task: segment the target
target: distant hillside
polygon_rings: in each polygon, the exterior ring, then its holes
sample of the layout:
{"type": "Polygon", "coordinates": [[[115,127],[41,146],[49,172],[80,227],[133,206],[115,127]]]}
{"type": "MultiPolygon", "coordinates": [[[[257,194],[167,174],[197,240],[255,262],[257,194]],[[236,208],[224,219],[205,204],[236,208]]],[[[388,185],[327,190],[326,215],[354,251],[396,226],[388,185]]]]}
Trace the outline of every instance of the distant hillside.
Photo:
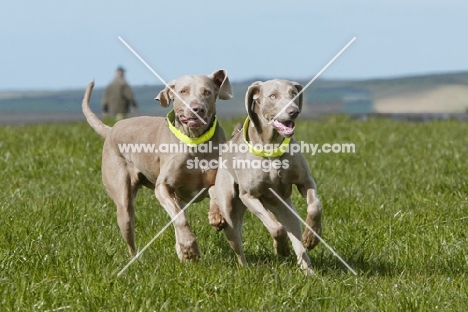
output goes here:
{"type": "Polygon", "coordinates": [[[426,90],[424,90],[417,92],[408,92],[387,97],[377,98],[374,102],[374,108],[376,112],[383,113],[405,112],[410,113],[453,113],[468,112],[468,85],[439,85],[426,90]]]}
{"type": "Polygon", "coordinates": [[[388,79],[376,79],[357,81],[353,82],[357,86],[361,86],[369,89],[377,99],[388,98],[395,96],[408,95],[427,91],[435,88],[439,86],[450,85],[461,85],[468,86],[468,71],[462,71],[464,72],[438,74],[418,75],[416,76],[400,77],[388,79]]]}
{"type": "MultiPolygon", "coordinates": [[[[463,72],[425,75],[384,79],[352,80],[316,80],[305,92],[306,104],[304,108],[304,116],[319,113],[365,113],[378,112],[389,113],[428,112],[466,112],[468,108],[468,71],[463,72]]],[[[39,92],[0,92],[0,114],[10,113],[17,114],[33,113],[43,114],[72,114],[78,118],[81,111],[81,103],[86,85],[80,90],[49,91],[39,92]]],[[[160,107],[154,98],[164,86],[133,86],[134,93],[139,107],[139,114],[148,115],[165,115],[168,110],[160,107]]],[[[234,99],[227,101],[218,101],[218,111],[221,116],[245,115],[244,101],[245,93],[248,87],[254,80],[233,83],[234,99]]],[[[92,109],[100,113],[100,103],[103,93],[103,88],[96,88],[93,92],[91,103],[92,109]]],[[[304,85],[309,81],[298,81],[304,85]]]]}
{"type": "Polygon", "coordinates": [[[384,113],[405,113],[466,112],[468,109],[468,71],[463,72],[425,75],[380,79],[358,80],[326,81],[322,81],[318,84],[312,84],[307,93],[308,103],[313,103],[320,93],[322,93],[326,90],[333,95],[333,100],[328,100],[328,106],[333,102],[343,102],[344,97],[343,90],[347,88],[367,92],[372,99],[374,111],[384,113]],[[343,94],[338,94],[340,89],[343,94]]]}

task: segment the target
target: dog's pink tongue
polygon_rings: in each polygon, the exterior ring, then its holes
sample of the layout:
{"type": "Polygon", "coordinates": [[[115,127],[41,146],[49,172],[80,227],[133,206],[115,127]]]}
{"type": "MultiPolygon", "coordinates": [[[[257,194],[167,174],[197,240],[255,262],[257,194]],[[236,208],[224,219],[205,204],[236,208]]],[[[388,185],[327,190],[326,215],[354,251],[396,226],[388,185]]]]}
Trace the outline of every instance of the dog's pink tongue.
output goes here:
{"type": "Polygon", "coordinates": [[[179,117],[182,122],[189,126],[199,126],[203,124],[201,120],[197,118],[188,118],[184,116],[181,116],[179,117]]]}
{"type": "Polygon", "coordinates": [[[190,126],[199,126],[203,124],[202,121],[197,118],[198,119],[192,119],[188,120],[187,125],[190,126]]]}
{"type": "Polygon", "coordinates": [[[292,121],[287,121],[283,122],[283,123],[277,120],[274,120],[273,123],[274,126],[280,134],[285,135],[292,135],[294,132],[294,122],[292,121]]]}

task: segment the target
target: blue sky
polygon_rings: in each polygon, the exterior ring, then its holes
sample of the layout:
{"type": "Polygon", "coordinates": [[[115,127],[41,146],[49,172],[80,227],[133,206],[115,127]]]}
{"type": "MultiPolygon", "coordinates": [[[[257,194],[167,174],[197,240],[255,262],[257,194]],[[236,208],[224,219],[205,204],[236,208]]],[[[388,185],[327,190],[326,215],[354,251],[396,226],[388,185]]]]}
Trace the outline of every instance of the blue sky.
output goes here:
{"type": "Polygon", "coordinates": [[[113,77],[115,68],[120,64],[127,69],[127,79],[132,85],[161,83],[119,40],[119,35],[132,46],[166,81],[185,74],[207,74],[224,67],[233,81],[263,77],[310,79],[355,36],[357,40],[323,73],[322,78],[364,78],[387,77],[468,70],[468,1],[456,0],[372,1],[368,0],[292,1],[207,1],[88,1],[5,1],[0,3],[0,91],[11,90],[71,89],[82,88],[94,78],[97,86],[105,86],[113,77]]]}

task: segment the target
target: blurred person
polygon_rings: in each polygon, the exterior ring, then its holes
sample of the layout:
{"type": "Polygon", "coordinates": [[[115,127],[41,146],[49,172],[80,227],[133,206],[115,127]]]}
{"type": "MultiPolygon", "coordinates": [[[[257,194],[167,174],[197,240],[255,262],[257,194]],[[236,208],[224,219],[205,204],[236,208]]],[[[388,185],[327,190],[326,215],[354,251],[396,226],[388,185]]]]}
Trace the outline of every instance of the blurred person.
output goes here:
{"type": "Polygon", "coordinates": [[[137,105],[133,97],[133,94],[130,85],[126,82],[124,78],[125,72],[124,68],[119,66],[116,72],[116,76],[112,82],[108,85],[104,93],[102,104],[102,113],[104,117],[110,116],[114,117],[118,120],[121,120],[127,117],[127,115],[131,110],[136,113],[137,109],[137,105]]]}

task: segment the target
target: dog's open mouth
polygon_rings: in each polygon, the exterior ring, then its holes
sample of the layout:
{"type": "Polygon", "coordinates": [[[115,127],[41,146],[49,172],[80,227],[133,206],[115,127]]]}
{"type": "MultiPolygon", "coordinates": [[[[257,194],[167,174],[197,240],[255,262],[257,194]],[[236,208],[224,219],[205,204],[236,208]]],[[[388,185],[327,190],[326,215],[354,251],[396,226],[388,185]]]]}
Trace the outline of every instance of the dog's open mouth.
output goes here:
{"type": "Polygon", "coordinates": [[[190,127],[200,127],[206,124],[206,120],[205,123],[201,119],[196,116],[192,117],[188,117],[181,115],[180,114],[179,119],[180,121],[190,127]]]}
{"type": "Polygon", "coordinates": [[[294,133],[295,125],[294,121],[290,120],[286,121],[280,121],[276,119],[274,119],[272,123],[273,127],[278,131],[278,133],[285,137],[291,137],[294,133]]]}

